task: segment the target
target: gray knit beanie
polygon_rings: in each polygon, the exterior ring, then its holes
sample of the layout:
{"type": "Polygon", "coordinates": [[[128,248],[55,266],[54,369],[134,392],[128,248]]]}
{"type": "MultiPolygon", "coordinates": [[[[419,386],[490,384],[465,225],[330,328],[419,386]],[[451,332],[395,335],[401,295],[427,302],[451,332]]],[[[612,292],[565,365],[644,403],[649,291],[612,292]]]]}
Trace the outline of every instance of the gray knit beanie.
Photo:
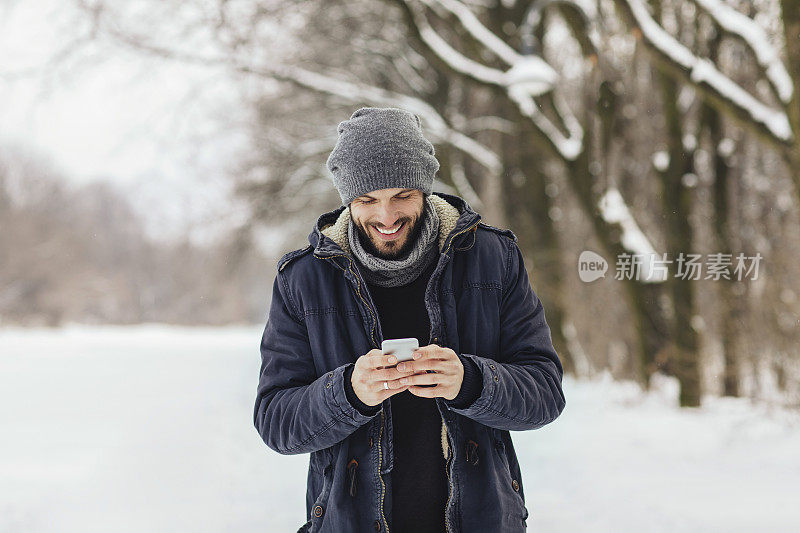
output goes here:
{"type": "Polygon", "coordinates": [[[419,118],[413,113],[397,108],[384,108],[364,107],[354,112],[349,120],[339,123],[337,143],[327,160],[327,167],[333,175],[333,182],[340,195],[343,205],[347,206],[354,199],[375,190],[390,188],[412,188],[421,190],[426,194],[431,194],[434,176],[440,165],[434,154],[434,146],[423,136],[419,118]]]}

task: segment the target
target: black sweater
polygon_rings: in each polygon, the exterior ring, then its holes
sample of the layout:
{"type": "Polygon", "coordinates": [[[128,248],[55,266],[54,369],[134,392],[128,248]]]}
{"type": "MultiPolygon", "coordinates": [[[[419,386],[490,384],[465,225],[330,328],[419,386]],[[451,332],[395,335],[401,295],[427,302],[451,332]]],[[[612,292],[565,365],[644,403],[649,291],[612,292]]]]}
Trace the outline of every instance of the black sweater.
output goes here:
{"type": "MultiPolygon", "coordinates": [[[[393,429],[394,465],[391,475],[391,531],[398,533],[410,532],[421,533],[444,531],[444,511],[448,495],[448,486],[441,440],[441,417],[434,399],[415,396],[407,390],[390,397],[393,429]]],[[[377,308],[384,339],[416,337],[421,347],[430,344],[430,323],[424,303],[424,292],[435,265],[435,260],[416,280],[405,286],[387,288],[368,284],[368,289],[377,308]]],[[[480,395],[483,383],[477,365],[461,357],[465,372],[462,387],[457,397],[450,403],[457,407],[467,407],[480,395]]],[[[368,415],[377,413],[382,405],[370,407],[359,400],[353,391],[351,380],[353,364],[345,372],[345,389],[348,399],[355,408],[368,415]]]]}

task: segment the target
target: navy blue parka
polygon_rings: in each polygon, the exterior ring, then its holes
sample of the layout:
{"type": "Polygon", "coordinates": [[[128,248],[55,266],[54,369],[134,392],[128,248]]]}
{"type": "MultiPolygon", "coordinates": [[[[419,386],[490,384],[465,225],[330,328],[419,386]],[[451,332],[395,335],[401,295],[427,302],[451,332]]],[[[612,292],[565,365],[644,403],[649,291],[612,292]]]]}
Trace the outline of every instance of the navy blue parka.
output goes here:
{"type": "MultiPolygon", "coordinates": [[[[382,334],[377,312],[355,259],[322,231],[336,222],[345,206],[320,216],[309,236],[310,246],[288,253],[279,260],[270,309],[260,346],[262,359],[253,423],[267,446],[282,454],[310,453],[306,502],[307,516],[301,531],[340,532],[391,531],[391,478],[393,465],[391,401],[385,400],[378,414],[366,417],[347,401],[343,379],[345,369],[364,353],[381,346],[382,334]]],[[[543,307],[531,286],[514,233],[486,225],[462,198],[442,193],[434,193],[459,211],[454,226],[440,241],[440,256],[424,295],[431,326],[430,338],[419,343],[445,346],[476,363],[482,375],[482,394],[468,408],[456,409],[442,398],[435,398],[446,431],[443,435],[449,491],[443,527],[449,532],[525,531],[528,516],[519,465],[509,432],[536,429],[556,420],[566,404],[561,385],[563,369],[553,346],[543,307]]]]}

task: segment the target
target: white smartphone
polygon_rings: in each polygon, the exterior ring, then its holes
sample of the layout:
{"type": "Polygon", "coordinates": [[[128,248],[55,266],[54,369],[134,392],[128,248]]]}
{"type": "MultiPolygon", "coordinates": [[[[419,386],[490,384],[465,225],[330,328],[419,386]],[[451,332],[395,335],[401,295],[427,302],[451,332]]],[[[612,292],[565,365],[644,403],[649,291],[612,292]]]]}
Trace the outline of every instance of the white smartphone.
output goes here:
{"type": "Polygon", "coordinates": [[[413,352],[419,348],[419,343],[417,338],[402,338],[398,339],[388,339],[383,341],[381,346],[383,354],[388,355],[394,355],[397,359],[398,362],[412,359],[413,352]]]}

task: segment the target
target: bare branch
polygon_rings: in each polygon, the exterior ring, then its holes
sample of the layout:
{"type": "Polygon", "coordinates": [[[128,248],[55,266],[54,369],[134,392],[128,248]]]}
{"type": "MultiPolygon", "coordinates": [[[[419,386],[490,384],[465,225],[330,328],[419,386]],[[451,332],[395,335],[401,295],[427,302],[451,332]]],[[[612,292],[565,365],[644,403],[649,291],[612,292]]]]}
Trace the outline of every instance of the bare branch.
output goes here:
{"type": "Polygon", "coordinates": [[[354,102],[369,101],[377,105],[398,106],[417,114],[423,119],[431,136],[443,142],[448,143],[472,157],[494,175],[500,174],[502,166],[498,155],[487,147],[448,125],[444,118],[431,106],[426,102],[414,97],[363,84],[336,79],[293,66],[278,65],[255,68],[247,65],[234,66],[239,71],[252,73],[294,83],[313,90],[338,96],[354,102]]]}
{"type": "Polygon", "coordinates": [[[104,21],[102,9],[88,6],[82,0],[78,0],[82,7],[94,14],[95,25],[102,24],[102,30],[117,40],[131,47],[158,57],[196,64],[228,68],[238,72],[255,75],[292,83],[305,88],[339,97],[350,102],[369,102],[375,105],[394,106],[401,107],[418,115],[424,122],[433,140],[451,145],[474,159],[493,175],[501,173],[502,166],[499,156],[488,147],[450,126],[444,118],[431,106],[421,99],[361,83],[350,82],[310,71],[298,67],[280,64],[255,66],[239,60],[231,55],[206,56],[184,51],[180,51],[148,43],[144,39],[129,35],[104,21]]]}

